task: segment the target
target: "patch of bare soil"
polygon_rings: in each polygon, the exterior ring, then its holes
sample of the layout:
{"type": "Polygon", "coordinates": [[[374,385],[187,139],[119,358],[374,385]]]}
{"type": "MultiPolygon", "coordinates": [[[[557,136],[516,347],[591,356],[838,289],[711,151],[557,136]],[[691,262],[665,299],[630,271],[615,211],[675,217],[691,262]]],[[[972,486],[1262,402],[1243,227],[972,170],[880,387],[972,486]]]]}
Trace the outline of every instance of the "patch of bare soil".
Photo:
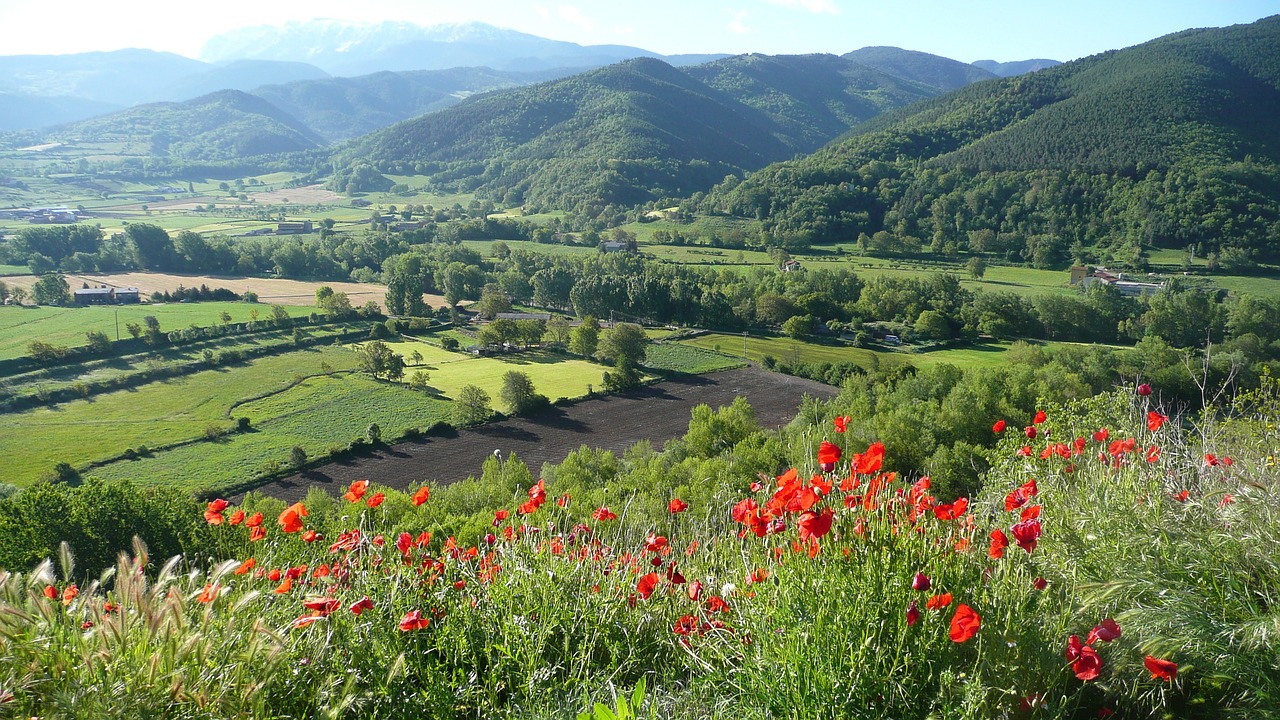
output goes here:
{"type": "Polygon", "coordinates": [[[321,204],[346,203],[347,197],[326,189],[322,184],[248,194],[258,204],[321,204]]]}
{"type": "Polygon", "coordinates": [[[423,482],[441,486],[479,473],[483,462],[498,449],[505,458],[514,454],[536,473],[544,463],[557,463],[582,445],[620,453],[641,440],[650,440],[656,448],[686,432],[692,409],[699,404],[723,407],[741,395],[749,401],[762,427],[780,428],[794,417],[805,394],[829,400],[838,390],[824,384],[754,368],[747,368],[697,376],[684,376],[620,394],[594,398],[563,407],[553,408],[534,416],[508,419],[442,436],[382,448],[366,456],[330,464],[263,485],[256,491],[292,502],[302,499],[313,486],[340,495],[353,480],[361,478],[402,490],[423,482]]]}

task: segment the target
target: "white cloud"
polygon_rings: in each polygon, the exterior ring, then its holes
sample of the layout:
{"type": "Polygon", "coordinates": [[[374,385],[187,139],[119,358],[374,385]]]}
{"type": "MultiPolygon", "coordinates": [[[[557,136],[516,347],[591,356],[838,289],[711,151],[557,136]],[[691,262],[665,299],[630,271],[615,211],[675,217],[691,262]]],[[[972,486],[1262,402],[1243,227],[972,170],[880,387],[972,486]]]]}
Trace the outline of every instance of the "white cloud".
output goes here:
{"type": "Polygon", "coordinates": [[[749,33],[750,29],[745,25],[745,21],[749,13],[746,11],[733,12],[733,19],[726,27],[735,34],[742,35],[749,33]]]}
{"type": "Polygon", "coordinates": [[[596,26],[594,22],[585,16],[578,7],[570,5],[562,5],[558,7],[558,13],[561,19],[569,23],[576,25],[586,31],[594,31],[596,26]]]}
{"type": "Polygon", "coordinates": [[[835,4],[834,0],[765,0],[768,4],[780,7],[789,8],[799,8],[814,13],[826,13],[835,15],[840,13],[839,9],[835,4]]]}
{"type": "Polygon", "coordinates": [[[549,9],[542,6],[540,6],[535,9],[535,11],[542,19],[547,20],[551,20],[551,13],[549,9]]]}

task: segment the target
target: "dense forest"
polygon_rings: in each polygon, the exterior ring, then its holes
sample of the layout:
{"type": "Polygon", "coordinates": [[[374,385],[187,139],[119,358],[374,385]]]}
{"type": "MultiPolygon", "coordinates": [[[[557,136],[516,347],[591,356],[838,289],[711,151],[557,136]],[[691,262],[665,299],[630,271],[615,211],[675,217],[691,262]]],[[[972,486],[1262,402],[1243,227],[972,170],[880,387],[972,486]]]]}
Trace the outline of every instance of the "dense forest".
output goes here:
{"type": "Polygon", "coordinates": [[[1019,77],[970,85],[951,94],[878,117],[853,129],[847,138],[803,159],[771,166],[742,181],[728,180],[698,203],[703,209],[763,219],[776,244],[793,245],[858,240],[869,247],[908,252],[927,246],[937,251],[992,253],[1042,267],[1060,267],[1072,261],[1101,260],[1141,268],[1144,252],[1153,247],[1188,249],[1238,269],[1280,258],[1280,207],[1276,201],[1280,168],[1280,127],[1274,122],[1280,103],[1280,16],[1244,26],[1183,32],[1128,49],[1106,53],[1019,77]]]}

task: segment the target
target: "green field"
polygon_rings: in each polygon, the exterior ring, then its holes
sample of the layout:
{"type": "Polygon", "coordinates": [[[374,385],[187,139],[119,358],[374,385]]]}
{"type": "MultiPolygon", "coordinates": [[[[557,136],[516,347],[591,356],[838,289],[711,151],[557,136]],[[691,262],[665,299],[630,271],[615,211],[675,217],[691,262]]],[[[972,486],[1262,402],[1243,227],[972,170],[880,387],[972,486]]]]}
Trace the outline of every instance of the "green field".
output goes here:
{"type": "MultiPolygon", "coordinates": [[[[93,330],[101,331],[112,339],[117,339],[117,316],[119,338],[129,338],[125,323],[134,322],[141,324],[145,316],[154,316],[159,321],[161,330],[167,332],[195,325],[205,327],[220,324],[219,314],[225,310],[235,322],[249,322],[251,310],[257,309],[260,321],[269,318],[271,311],[268,305],[237,302],[204,302],[77,307],[0,307],[0,360],[28,355],[28,343],[38,339],[58,345],[73,347],[86,344],[86,332],[93,330]]],[[[284,309],[292,316],[307,315],[317,310],[313,307],[289,306],[284,309]]]]}
{"type": "MultiPolygon", "coordinates": [[[[8,458],[1,481],[25,486],[48,472],[57,462],[67,462],[78,468],[140,446],[156,447],[203,436],[208,427],[231,428],[231,408],[239,401],[287,386],[296,375],[318,374],[324,361],[337,370],[354,367],[355,355],[343,348],[326,347],[267,357],[118,392],[108,393],[51,407],[0,415],[0,455],[8,458]]],[[[194,465],[189,470],[199,472],[194,465]]]]}
{"type": "Polygon", "coordinates": [[[24,275],[30,273],[30,269],[26,266],[10,265],[0,264],[0,277],[14,275],[24,275]]]}
{"type": "Polygon", "coordinates": [[[659,344],[651,344],[647,346],[644,366],[656,370],[695,374],[707,373],[742,366],[744,361],[693,345],[676,342],[667,342],[659,344]]]}
{"type": "MultiPolygon", "coordinates": [[[[342,377],[316,377],[275,395],[237,407],[233,415],[252,418],[252,432],[228,435],[214,442],[194,443],[133,461],[121,461],[94,469],[87,474],[108,478],[130,478],[138,481],[171,483],[194,492],[216,490],[240,484],[287,466],[292,447],[301,446],[310,458],[321,457],[335,447],[344,447],[356,438],[363,438],[370,423],[378,423],[385,439],[400,437],[409,429],[423,429],[449,418],[451,404],[422,393],[378,382],[356,373],[342,377]]],[[[349,355],[349,350],[334,350],[349,355]]]]}
{"type": "Polygon", "coordinates": [[[609,368],[590,362],[542,351],[532,351],[500,357],[476,357],[463,353],[446,351],[437,346],[415,341],[387,342],[394,352],[402,354],[408,363],[412,363],[411,354],[416,350],[423,355],[422,365],[406,367],[404,382],[408,382],[415,371],[421,370],[430,374],[428,385],[447,398],[453,398],[464,385],[476,385],[489,393],[495,406],[500,409],[499,393],[502,386],[502,376],[513,369],[529,374],[537,391],[554,401],[559,398],[576,398],[588,394],[588,388],[597,389],[601,388],[603,373],[609,368]]]}

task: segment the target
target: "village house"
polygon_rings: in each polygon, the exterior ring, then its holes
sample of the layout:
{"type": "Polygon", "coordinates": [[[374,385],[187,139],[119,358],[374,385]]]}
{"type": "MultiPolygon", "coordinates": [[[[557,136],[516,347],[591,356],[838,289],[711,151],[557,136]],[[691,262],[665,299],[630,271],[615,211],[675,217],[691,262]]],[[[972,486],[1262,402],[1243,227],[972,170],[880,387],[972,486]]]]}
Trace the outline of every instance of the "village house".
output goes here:
{"type": "Polygon", "coordinates": [[[130,304],[140,302],[140,290],[134,287],[124,288],[117,288],[104,285],[96,287],[85,287],[75,290],[73,294],[74,302],[80,305],[130,304]]]}
{"type": "Polygon", "coordinates": [[[1121,295],[1135,297],[1151,294],[1163,289],[1164,283],[1139,282],[1131,279],[1127,273],[1112,271],[1104,267],[1092,267],[1077,265],[1070,269],[1070,285],[1074,286],[1078,285],[1087,289],[1098,284],[1114,287],[1121,295]]]}

